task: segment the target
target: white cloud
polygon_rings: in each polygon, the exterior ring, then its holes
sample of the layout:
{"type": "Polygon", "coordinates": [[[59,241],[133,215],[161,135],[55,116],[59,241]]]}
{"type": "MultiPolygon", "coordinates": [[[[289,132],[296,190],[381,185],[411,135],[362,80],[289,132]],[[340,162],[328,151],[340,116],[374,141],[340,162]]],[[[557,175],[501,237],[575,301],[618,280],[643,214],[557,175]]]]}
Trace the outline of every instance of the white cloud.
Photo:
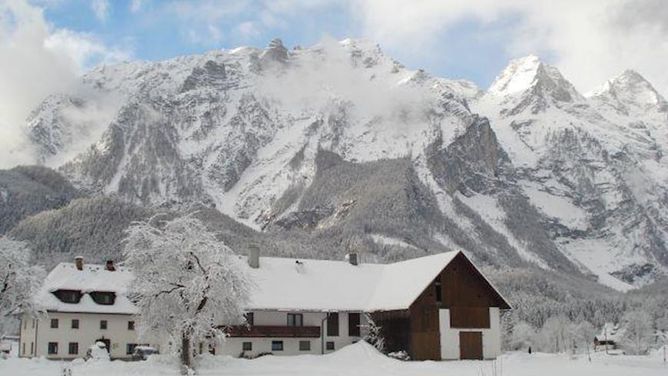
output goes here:
{"type": "Polygon", "coordinates": [[[97,19],[103,22],[106,21],[110,9],[110,5],[108,0],[93,0],[91,3],[91,7],[97,19]]]}
{"type": "MultiPolygon", "coordinates": [[[[484,26],[494,27],[496,21],[512,19],[516,22],[512,25],[505,25],[496,32],[505,33],[511,42],[507,47],[508,57],[534,53],[554,57],[554,62],[571,81],[582,91],[586,91],[628,68],[638,70],[664,92],[668,91],[668,71],[664,68],[668,57],[668,7],[664,0],[571,0],[551,1],[519,0],[470,0],[466,1],[444,0],[425,0],[417,2],[410,2],[399,0],[364,0],[350,4],[359,16],[367,35],[385,45],[397,49],[409,49],[420,54],[419,47],[427,45],[432,46],[448,42],[442,39],[444,34],[459,23],[473,20],[484,26]]],[[[435,53],[430,49],[421,53],[435,53]]]]}
{"type": "Polygon", "coordinates": [[[65,29],[60,29],[49,35],[44,41],[44,47],[52,51],[65,54],[74,60],[76,66],[83,69],[89,68],[95,64],[111,64],[129,60],[131,57],[128,51],[116,48],[110,48],[104,45],[89,34],[80,33],[65,29]]]}
{"type": "Polygon", "coordinates": [[[355,104],[354,110],[367,119],[379,118],[394,119],[386,124],[400,128],[413,121],[422,121],[427,109],[430,105],[424,93],[408,85],[397,85],[391,80],[371,80],[366,70],[355,68],[351,63],[350,52],[334,39],[325,36],[317,45],[318,54],[305,54],[300,57],[299,64],[282,73],[279,65],[275,74],[267,73],[258,84],[258,92],[276,100],[289,109],[296,112],[319,110],[330,105],[335,98],[344,98],[355,104]]]}
{"type": "Polygon", "coordinates": [[[31,111],[49,94],[76,90],[79,77],[83,70],[95,61],[111,61],[128,56],[117,50],[110,50],[89,36],[62,29],[54,31],[45,20],[41,9],[30,5],[25,0],[8,0],[0,3],[0,83],[0,163],[0,168],[6,168],[21,163],[35,163],[36,160],[27,138],[25,121],[31,111]]]}
{"type": "Polygon", "coordinates": [[[240,34],[245,38],[249,38],[257,36],[260,34],[260,30],[257,27],[254,22],[248,21],[240,23],[237,27],[237,28],[240,34]]]}
{"type": "Polygon", "coordinates": [[[211,0],[204,0],[199,2],[184,0],[177,0],[167,4],[165,8],[169,17],[175,17],[182,25],[186,25],[186,35],[190,42],[203,45],[218,45],[225,37],[225,33],[221,29],[220,24],[223,20],[235,17],[249,7],[249,3],[242,0],[219,1],[211,0]]]}
{"type": "Polygon", "coordinates": [[[143,1],[141,0],[132,0],[130,3],[130,8],[129,8],[132,13],[136,13],[140,11],[141,10],[143,5],[143,1]]]}

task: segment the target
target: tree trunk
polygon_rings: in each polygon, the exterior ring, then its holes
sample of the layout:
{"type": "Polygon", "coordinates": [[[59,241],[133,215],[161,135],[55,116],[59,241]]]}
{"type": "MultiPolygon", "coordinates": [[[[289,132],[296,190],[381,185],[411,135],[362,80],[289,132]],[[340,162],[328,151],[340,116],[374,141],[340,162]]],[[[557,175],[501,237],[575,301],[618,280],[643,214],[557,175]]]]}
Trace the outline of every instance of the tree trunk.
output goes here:
{"type": "Polygon", "coordinates": [[[181,343],[181,355],[182,373],[186,375],[192,367],[192,358],[191,339],[189,334],[185,330],[182,334],[181,343]]]}

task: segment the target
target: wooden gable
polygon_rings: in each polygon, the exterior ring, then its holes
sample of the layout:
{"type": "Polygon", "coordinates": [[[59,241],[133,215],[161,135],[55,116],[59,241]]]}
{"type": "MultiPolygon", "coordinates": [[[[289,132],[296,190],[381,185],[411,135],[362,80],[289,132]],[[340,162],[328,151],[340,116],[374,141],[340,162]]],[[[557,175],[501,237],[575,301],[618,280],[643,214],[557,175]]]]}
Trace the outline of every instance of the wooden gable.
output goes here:
{"type": "Polygon", "coordinates": [[[410,345],[409,349],[412,357],[417,360],[437,360],[441,358],[440,348],[439,309],[446,308],[450,310],[450,326],[454,328],[490,328],[489,307],[497,307],[510,310],[510,306],[464,254],[460,252],[432,281],[412,304],[409,310],[410,345]]]}
{"type": "Polygon", "coordinates": [[[478,270],[474,265],[461,251],[441,272],[413,304],[425,300],[431,303],[436,304],[443,308],[462,307],[497,307],[501,309],[511,309],[509,304],[478,270]],[[440,299],[437,299],[436,294],[439,289],[441,294],[440,299]],[[435,285],[440,281],[440,289],[435,285]]]}

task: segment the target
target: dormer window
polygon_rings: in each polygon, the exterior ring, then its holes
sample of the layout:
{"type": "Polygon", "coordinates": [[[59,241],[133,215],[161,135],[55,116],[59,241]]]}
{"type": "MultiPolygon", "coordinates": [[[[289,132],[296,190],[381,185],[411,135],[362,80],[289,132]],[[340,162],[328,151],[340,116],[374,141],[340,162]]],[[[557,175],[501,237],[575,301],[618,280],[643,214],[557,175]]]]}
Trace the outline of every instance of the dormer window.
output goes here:
{"type": "Polygon", "coordinates": [[[53,293],[61,302],[71,304],[76,304],[80,302],[82,295],[81,291],[75,290],[58,290],[53,293]]]}
{"type": "Polygon", "coordinates": [[[89,293],[91,297],[95,302],[96,303],[102,305],[113,305],[115,301],[116,295],[114,292],[106,292],[97,291],[89,293]]]}

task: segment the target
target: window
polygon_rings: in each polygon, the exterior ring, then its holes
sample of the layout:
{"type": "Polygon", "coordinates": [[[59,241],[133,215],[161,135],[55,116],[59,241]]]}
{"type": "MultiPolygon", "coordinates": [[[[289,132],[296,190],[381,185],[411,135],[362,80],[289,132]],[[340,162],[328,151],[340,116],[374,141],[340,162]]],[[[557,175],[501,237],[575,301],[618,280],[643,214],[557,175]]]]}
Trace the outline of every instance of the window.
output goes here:
{"type": "Polygon", "coordinates": [[[302,351],[310,351],[311,347],[311,342],[306,340],[304,341],[299,341],[299,350],[302,351]]]}
{"type": "Polygon", "coordinates": [[[434,283],[435,294],[435,298],[437,303],[442,303],[442,290],[441,279],[440,274],[436,279],[434,283]]]}
{"type": "Polygon", "coordinates": [[[104,292],[97,291],[89,293],[91,297],[95,302],[96,303],[102,305],[113,305],[115,301],[116,296],[114,292],[104,292]]]}
{"type": "Polygon", "coordinates": [[[272,351],[283,351],[283,341],[272,341],[272,351]]]}
{"type": "Polygon", "coordinates": [[[24,343],[26,342],[22,343],[22,350],[21,355],[25,356],[26,348],[26,344],[24,343]]]}
{"type": "Polygon", "coordinates": [[[287,326],[294,327],[299,327],[303,326],[303,314],[289,313],[287,315],[287,326]]]}
{"type": "Polygon", "coordinates": [[[128,343],[126,346],[126,355],[131,355],[133,354],[135,349],[138,345],[134,343],[128,343]]]}
{"type": "Polygon", "coordinates": [[[32,329],[36,328],[35,327],[36,322],[35,319],[32,319],[32,329]]]}
{"type": "Polygon", "coordinates": [[[327,317],[327,336],[338,336],[339,334],[339,314],[337,313],[329,313],[327,317]]]}
{"type": "Polygon", "coordinates": [[[128,325],[127,326],[128,330],[135,330],[135,322],[133,321],[128,321],[128,325]]]}
{"type": "Polygon", "coordinates": [[[245,315],[246,321],[248,325],[254,325],[254,313],[252,312],[247,312],[245,315]]]}
{"type": "Polygon", "coordinates": [[[54,355],[58,353],[58,343],[56,342],[49,342],[48,345],[48,354],[50,355],[54,355]]]}
{"type": "Polygon", "coordinates": [[[23,324],[23,329],[26,330],[27,328],[27,319],[24,319],[23,324]]]}
{"type": "Polygon", "coordinates": [[[70,342],[68,345],[68,354],[71,355],[76,355],[79,353],[79,349],[78,344],[77,342],[70,342]]]}
{"type": "Polygon", "coordinates": [[[50,322],[50,328],[52,328],[57,329],[59,326],[59,320],[57,319],[51,319],[50,322]]]}
{"type": "Polygon", "coordinates": [[[82,295],[81,291],[75,290],[58,290],[52,293],[62,302],[70,304],[76,304],[80,302],[82,295]]]}
{"type": "Polygon", "coordinates": [[[243,342],[242,345],[242,350],[245,351],[252,351],[252,342],[243,342]]]}
{"type": "Polygon", "coordinates": [[[32,341],[30,344],[30,355],[33,355],[34,353],[34,344],[32,341]]]}
{"type": "Polygon", "coordinates": [[[326,342],[326,350],[335,350],[335,343],[333,341],[330,341],[326,342]]]}
{"type": "Polygon", "coordinates": [[[349,313],[348,316],[348,332],[349,336],[358,337],[360,336],[360,313],[349,313]]]}
{"type": "Polygon", "coordinates": [[[72,319],[71,322],[71,328],[74,329],[79,329],[79,320],[77,319],[72,319]]]}
{"type": "Polygon", "coordinates": [[[100,323],[100,329],[105,330],[107,329],[108,324],[107,320],[101,320],[100,323]]]}

